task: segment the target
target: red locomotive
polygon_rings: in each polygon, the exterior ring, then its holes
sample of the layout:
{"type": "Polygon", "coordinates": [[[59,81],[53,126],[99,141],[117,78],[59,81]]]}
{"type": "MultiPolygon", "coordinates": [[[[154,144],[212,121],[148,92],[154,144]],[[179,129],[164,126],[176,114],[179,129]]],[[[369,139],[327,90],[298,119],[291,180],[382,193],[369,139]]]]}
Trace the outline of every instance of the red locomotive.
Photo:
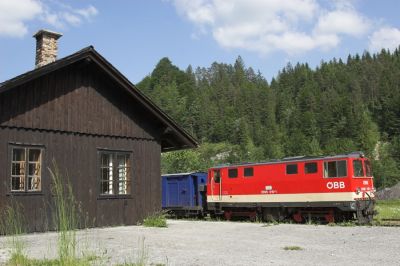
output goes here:
{"type": "Polygon", "coordinates": [[[262,163],[252,163],[209,168],[207,186],[207,204],[208,212],[213,216],[224,216],[227,220],[234,216],[249,216],[254,219],[258,214],[266,221],[274,220],[279,221],[290,218],[298,222],[307,221],[313,219],[318,219],[331,222],[357,218],[360,223],[371,223],[374,212],[374,188],[370,161],[360,152],[350,153],[351,154],[324,157],[294,157],[262,163]]]}

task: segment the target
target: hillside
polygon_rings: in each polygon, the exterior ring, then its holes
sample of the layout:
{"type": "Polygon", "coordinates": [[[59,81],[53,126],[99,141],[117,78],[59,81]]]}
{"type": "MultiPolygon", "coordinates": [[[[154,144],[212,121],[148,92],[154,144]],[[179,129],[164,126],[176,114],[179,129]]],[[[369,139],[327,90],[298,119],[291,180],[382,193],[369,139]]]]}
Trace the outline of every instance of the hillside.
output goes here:
{"type": "Polygon", "coordinates": [[[322,62],[316,69],[312,69],[306,64],[286,65],[270,83],[258,72],[247,66],[239,56],[234,64],[214,63],[208,68],[196,68],[194,71],[190,65],[184,72],[175,66],[168,58],[161,59],[152,73],[139,83],[138,87],[186,129],[201,141],[202,145],[198,150],[167,153],[163,155],[163,172],[173,172],[204,169],[214,164],[250,161],[263,161],[273,158],[298,155],[327,155],[361,150],[373,159],[375,182],[378,187],[392,186],[400,179],[400,52],[398,48],[393,53],[383,50],[379,53],[349,56],[346,62],[334,59],[329,62],[322,62]]]}

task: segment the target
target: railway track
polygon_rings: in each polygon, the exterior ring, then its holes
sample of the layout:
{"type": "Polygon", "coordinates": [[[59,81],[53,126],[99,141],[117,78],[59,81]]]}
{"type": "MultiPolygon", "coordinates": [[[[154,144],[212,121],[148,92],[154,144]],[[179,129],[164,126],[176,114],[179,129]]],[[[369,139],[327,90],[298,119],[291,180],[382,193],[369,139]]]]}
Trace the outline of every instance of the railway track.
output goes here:
{"type": "Polygon", "coordinates": [[[386,218],[384,219],[380,219],[379,221],[379,225],[386,226],[400,226],[400,218],[386,218]]]}

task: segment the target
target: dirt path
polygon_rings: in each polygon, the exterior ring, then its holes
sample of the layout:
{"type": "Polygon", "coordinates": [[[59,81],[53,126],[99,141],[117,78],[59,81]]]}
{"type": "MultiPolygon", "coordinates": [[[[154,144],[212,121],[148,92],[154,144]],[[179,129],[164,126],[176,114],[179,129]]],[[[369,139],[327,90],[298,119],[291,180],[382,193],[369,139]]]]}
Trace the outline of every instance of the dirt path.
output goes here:
{"type": "MultiPolygon", "coordinates": [[[[400,259],[400,227],[349,227],[281,224],[267,226],[257,223],[229,222],[187,221],[168,220],[168,228],[147,228],[140,226],[132,226],[85,230],[78,233],[80,249],[88,253],[94,253],[103,258],[96,264],[105,265],[127,262],[135,262],[142,250],[148,254],[148,263],[160,263],[168,265],[399,265],[400,259]],[[290,246],[297,246],[302,250],[283,250],[290,246]],[[139,248],[143,241],[146,248],[139,248]]],[[[23,237],[28,255],[35,258],[51,257],[55,256],[57,237],[56,233],[29,234],[23,237]]],[[[0,252],[0,262],[6,262],[8,255],[7,250],[3,247],[0,252]]],[[[2,247],[7,246],[7,237],[0,237],[0,243],[2,247]]]]}

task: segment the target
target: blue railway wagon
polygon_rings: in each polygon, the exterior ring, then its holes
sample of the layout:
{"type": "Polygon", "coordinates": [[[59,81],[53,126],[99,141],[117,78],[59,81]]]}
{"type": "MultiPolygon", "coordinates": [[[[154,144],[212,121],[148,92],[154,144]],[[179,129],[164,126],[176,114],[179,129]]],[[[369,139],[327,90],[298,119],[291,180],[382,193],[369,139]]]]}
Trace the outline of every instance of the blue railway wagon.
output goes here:
{"type": "Polygon", "coordinates": [[[203,216],[206,209],[206,195],[207,173],[201,172],[194,172],[190,173],[182,173],[162,175],[162,208],[172,214],[178,217],[191,216],[203,216]]]}

